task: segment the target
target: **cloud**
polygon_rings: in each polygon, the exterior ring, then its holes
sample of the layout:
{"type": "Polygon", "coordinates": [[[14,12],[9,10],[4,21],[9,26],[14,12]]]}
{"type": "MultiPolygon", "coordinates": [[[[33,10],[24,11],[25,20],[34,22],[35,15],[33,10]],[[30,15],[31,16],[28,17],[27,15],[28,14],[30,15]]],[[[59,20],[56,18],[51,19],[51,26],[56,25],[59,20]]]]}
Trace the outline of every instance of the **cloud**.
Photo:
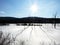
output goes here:
{"type": "Polygon", "coordinates": [[[0,14],[5,14],[7,12],[3,11],[0,11],[0,14]]]}
{"type": "Polygon", "coordinates": [[[3,16],[7,13],[5,11],[0,11],[0,16],[3,16]]]}

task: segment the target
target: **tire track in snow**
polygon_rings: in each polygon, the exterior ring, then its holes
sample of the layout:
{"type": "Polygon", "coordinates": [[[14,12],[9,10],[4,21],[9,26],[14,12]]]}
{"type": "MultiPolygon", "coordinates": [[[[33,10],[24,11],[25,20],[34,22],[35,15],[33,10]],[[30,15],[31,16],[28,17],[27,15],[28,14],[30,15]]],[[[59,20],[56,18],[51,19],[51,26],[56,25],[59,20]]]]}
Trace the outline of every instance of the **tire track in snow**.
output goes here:
{"type": "Polygon", "coordinates": [[[29,26],[25,27],[24,30],[23,28],[21,32],[18,31],[15,37],[15,40],[17,36],[22,34],[28,27],[29,29],[29,26]],[[19,33],[18,34],[18,32],[19,32],[19,33]]]}
{"type": "Polygon", "coordinates": [[[45,32],[43,28],[39,27],[47,36],[51,41],[57,41],[50,35],[48,35],[48,34],[46,31],[45,32]],[[50,39],[50,37],[51,37],[51,38],[50,39]],[[54,39],[55,40],[53,40],[53,39],[54,39]]]}
{"type": "MultiPolygon", "coordinates": [[[[58,41],[55,37],[57,36],[54,37],[53,33],[54,35],[56,31],[60,32],[58,31],[60,30],[52,30],[53,32],[54,33],[48,32],[48,30],[43,27],[40,27],[44,30],[47,30],[45,31],[47,34],[48,35],[51,37],[52,37],[52,41],[54,39],[55,42],[59,42],[58,41]]],[[[49,31],[50,31],[50,30],[49,29],[49,31]]]]}

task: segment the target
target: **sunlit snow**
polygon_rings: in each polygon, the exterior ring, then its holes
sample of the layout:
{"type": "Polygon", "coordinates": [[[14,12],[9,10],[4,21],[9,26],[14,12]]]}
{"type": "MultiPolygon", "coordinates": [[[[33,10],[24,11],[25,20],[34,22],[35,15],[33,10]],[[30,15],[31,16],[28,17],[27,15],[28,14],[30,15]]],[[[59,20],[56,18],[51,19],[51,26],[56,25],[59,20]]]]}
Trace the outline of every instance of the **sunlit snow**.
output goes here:
{"type": "MultiPolygon", "coordinates": [[[[0,26],[0,32],[2,30],[4,32],[9,32],[15,36],[17,35],[17,38],[15,38],[19,41],[18,42],[24,41],[25,43],[23,44],[28,45],[60,45],[60,24],[57,24],[56,28],[54,28],[53,24],[42,24],[42,26],[18,26],[14,24],[11,24],[7,26],[0,26]]],[[[19,42],[18,45],[20,44],[19,42]]]]}

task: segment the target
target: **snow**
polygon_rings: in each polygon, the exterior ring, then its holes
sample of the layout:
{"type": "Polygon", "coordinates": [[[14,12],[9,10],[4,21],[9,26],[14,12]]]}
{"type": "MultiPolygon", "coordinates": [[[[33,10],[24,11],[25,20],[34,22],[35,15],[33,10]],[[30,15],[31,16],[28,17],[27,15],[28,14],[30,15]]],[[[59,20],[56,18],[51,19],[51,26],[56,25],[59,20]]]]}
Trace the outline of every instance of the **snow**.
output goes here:
{"type": "Polygon", "coordinates": [[[25,45],[51,45],[49,44],[54,45],[55,45],[55,43],[58,45],[59,44],[60,45],[60,24],[57,24],[56,28],[54,28],[53,24],[42,24],[42,26],[18,26],[14,24],[10,24],[9,26],[0,26],[0,31],[7,32],[9,32],[15,36],[17,35],[17,40],[20,41],[21,40],[25,42],[25,45]]]}

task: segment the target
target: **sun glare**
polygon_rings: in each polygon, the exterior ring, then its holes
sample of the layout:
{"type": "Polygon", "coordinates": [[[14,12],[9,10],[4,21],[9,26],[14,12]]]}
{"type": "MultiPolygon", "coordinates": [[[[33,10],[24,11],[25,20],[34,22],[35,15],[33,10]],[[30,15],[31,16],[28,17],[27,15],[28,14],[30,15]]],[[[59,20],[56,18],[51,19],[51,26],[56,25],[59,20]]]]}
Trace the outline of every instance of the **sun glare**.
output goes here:
{"type": "Polygon", "coordinates": [[[31,6],[30,9],[32,13],[36,13],[38,10],[38,6],[35,4],[31,6]]]}

